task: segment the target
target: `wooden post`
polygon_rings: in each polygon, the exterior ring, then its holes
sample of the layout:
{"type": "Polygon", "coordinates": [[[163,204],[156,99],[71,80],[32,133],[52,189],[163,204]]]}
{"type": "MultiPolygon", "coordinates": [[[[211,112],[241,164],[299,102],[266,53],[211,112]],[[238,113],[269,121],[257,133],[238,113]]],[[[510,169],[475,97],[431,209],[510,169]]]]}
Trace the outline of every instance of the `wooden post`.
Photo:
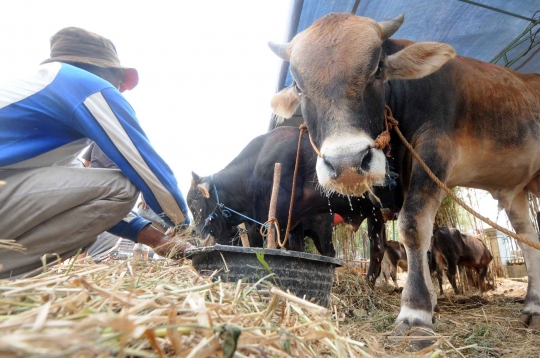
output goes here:
{"type": "MultiPolygon", "coordinates": [[[[272,193],[271,198],[268,219],[275,218],[276,214],[277,201],[279,192],[280,185],[281,171],[281,163],[275,163],[273,183],[272,193]]],[[[271,249],[277,249],[276,240],[276,234],[274,225],[270,225],[268,229],[267,243],[267,247],[271,249]]]]}
{"type": "Polygon", "coordinates": [[[238,225],[241,229],[240,236],[242,243],[243,247],[250,247],[248,236],[246,233],[246,228],[244,223],[240,223],[242,224],[238,225]]]}

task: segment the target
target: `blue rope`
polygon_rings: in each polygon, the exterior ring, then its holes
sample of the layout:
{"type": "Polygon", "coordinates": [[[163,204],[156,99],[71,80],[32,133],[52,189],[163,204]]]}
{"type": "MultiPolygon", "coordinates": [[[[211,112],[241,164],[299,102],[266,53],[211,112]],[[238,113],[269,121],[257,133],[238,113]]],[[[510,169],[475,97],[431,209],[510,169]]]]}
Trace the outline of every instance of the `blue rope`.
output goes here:
{"type": "MultiPolygon", "coordinates": [[[[228,217],[223,213],[223,209],[230,211],[257,224],[265,227],[265,232],[267,231],[268,225],[264,225],[264,224],[251,218],[236,211],[226,206],[222,203],[220,202],[218,193],[213,176],[214,175],[210,175],[212,183],[216,196],[216,203],[222,213],[222,215],[226,218],[228,217]]],[[[215,212],[215,208],[212,213],[209,217],[215,212]]]]}
{"type": "Polygon", "coordinates": [[[218,206],[221,208],[223,208],[232,212],[253,222],[258,224],[262,226],[264,224],[251,218],[236,211],[228,207],[221,203],[218,203],[218,206]]]}
{"type": "Polygon", "coordinates": [[[218,194],[214,179],[213,178],[213,174],[209,177],[211,177],[212,184],[214,188],[214,190],[216,194],[216,201],[219,206],[220,204],[219,196],[218,194]]]}

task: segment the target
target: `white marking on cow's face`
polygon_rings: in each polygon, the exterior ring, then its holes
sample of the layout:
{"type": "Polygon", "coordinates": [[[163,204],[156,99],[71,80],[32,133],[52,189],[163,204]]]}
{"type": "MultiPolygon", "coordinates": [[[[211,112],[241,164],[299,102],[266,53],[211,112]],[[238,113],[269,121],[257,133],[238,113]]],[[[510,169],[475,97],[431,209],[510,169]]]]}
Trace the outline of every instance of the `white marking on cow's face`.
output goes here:
{"type": "Polygon", "coordinates": [[[377,184],[384,179],[386,172],[386,159],[384,153],[380,150],[372,148],[373,144],[373,140],[363,133],[359,133],[355,135],[347,134],[344,136],[331,136],[324,141],[320,149],[322,157],[318,158],[316,166],[318,180],[322,187],[329,191],[337,192],[343,195],[349,195],[360,196],[372,186],[377,184]]]}

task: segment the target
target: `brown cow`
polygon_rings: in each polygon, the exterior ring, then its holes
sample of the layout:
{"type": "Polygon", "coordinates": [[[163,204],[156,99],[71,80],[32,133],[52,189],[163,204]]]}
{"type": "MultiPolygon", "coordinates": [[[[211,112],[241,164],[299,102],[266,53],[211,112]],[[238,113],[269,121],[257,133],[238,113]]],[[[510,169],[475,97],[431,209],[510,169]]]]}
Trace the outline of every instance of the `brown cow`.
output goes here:
{"type": "Polygon", "coordinates": [[[459,271],[458,268],[464,267],[474,269],[478,274],[479,280],[478,284],[481,292],[486,290],[485,278],[486,278],[488,266],[492,260],[492,256],[482,239],[476,235],[465,234],[454,228],[442,227],[435,230],[433,243],[430,267],[432,271],[436,270],[441,295],[443,294],[442,281],[442,272],[445,265],[447,266],[447,276],[456,294],[460,293],[459,289],[456,282],[456,275],[459,271]]]}
{"type": "Polygon", "coordinates": [[[407,271],[407,256],[405,248],[403,244],[399,242],[395,241],[387,241],[385,253],[383,258],[382,269],[383,276],[387,284],[389,282],[389,275],[392,279],[396,288],[399,289],[399,286],[397,282],[397,267],[400,267],[402,270],[407,271]]]}
{"type": "MultiPolygon", "coordinates": [[[[322,187],[330,192],[359,196],[373,185],[379,185],[391,171],[399,171],[405,195],[398,222],[399,232],[407,251],[409,274],[402,296],[401,310],[396,320],[396,333],[404,334],[412,327],[433,328],[432,315],[437,299],[430,276],[427,258],[435,215],[445,194],[429,177],[421,166],[405,152],[395,131],[391,132],[392,158],[385,158],[386,148],[379,148],[374,140],[385,130],[385,106],[389,107],[397,120],[401,131],[435,175],[450,187],[463,186],[488,190],[505,210],[516,233],[538,244],[539,239],[528,216],[528,191],[540,197],[540,74],[520,74],[506,68],[455,55],[453,47],[440,43],[388,39],[403,23],[403,16],[380,23],[368,18],[342,13],[333,13],[319,19],[285,45],[269,44],[275,54],[289,62],[294,84],[277,94],[271,101],[275,114],[288,118],[300,104],[313,144],[320,152],[316,167],[318,180],[322,187]]],[[[528,267],[528,289],[521,321],[533,328],[540,329],[540,251],[521,245],[528,267]]]]}

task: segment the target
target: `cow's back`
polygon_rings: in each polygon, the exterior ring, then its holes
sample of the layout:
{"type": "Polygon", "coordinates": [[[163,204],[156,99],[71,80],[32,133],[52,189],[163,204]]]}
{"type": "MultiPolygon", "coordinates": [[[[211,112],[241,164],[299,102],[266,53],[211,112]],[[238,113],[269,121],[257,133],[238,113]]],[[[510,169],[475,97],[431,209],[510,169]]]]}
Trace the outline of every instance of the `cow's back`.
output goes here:
{"type": "Polygon", "coordinates": [[[458,263],[459,265],[463,265],[469,267],[479,268],[488,266],[492,259],[492,256],[485,244],[482,240],[478,235],[473,235],[461,233],[461,238],[463,242],[463,252],[458,263]]]}
{"type": "Polygon", "coordinates": [[[448,119],[453,127],[451,135],[459,149],[459,158],[453,169],[448,182],[450,186],[458,185],[490,190],[494,188],[510,188],[527,184],[528,180],[540,169],[540,74],[521,74],[506,68],[469,58],[458,56],[440,70],[449,73],[456,99],[455,108],[447,110],[454,116],[448,119]],[[500,167],[509,167],[513,170],[501,170],[500,167]]]}
{"type": "Polygon", "coordinates": [[[444,256],[446,261],[456,261],[463,255],[463,243],[461,239],[461,234],[458,230],[454,228],[444,227],[440,227],[435,231],[434,236],[434,242],[433,247],[434,251],[438,251],[444,256]]]}

